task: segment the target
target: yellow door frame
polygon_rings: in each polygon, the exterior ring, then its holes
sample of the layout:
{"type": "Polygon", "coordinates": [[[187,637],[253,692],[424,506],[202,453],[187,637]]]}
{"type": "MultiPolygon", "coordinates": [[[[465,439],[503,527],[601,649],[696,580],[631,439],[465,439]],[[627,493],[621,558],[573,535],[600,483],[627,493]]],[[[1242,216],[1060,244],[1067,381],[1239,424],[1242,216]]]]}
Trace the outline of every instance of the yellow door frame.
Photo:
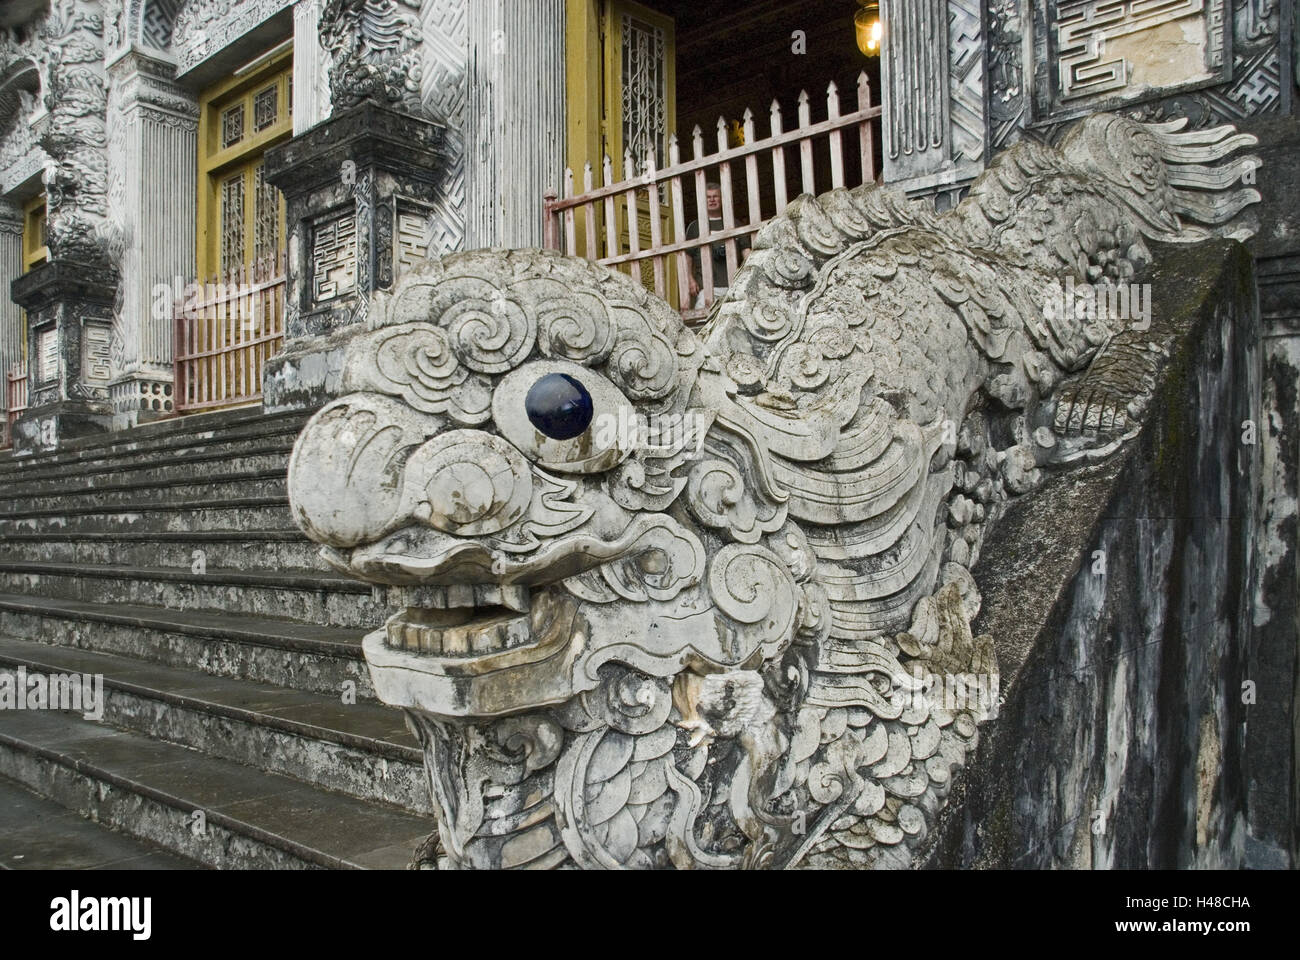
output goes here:
{"type": "MultiPolygon", "coordinates": [[[[630,15],[665,32],[665,121],[661,167],[668,164],[667,140],[676,127],[675,64],[675,32],[673,19],[630,0],[566,0],[566,69],[567,133],[566,165],[573,171],[575,193],[583,190],[583,170],[586,163],[592,163],[594,186],[603,186],[603,158],[609,155],[615,182],[625,177],[622,104],[623,15],[630,15]]],[[[665,189],[660,198],[661,234],[665,241],[672,240],[671,199],[665,189]]],[[[625,245],[627,241],[627,213],[622,199],[616,205],[616,233],[625,245]]],[[[649,245],[648,208],[643,199],[639,211],[643,249],[649,245]]],[[[575,210],[575,227],[579,237],[585,235],[585,210],[575,210]]],[[[670,296],[675,296],[675,271],[668,265],[670,296]]],[[[604,222],[598,224],[596,232],[602,253],[604,249],[604,222]]],[[[641,272],[643,280],[652,275],[648,260],[641,272]]],[[[603,220],[603,205],[597,207],[597,216],[603,220]]]]}
{"type": "MultiPolygon", "coordinates": [[[[47,201],[43,190],[23,203],[23,222],[21,267],[24,274],[48,261],[49,255],[46,235],[47,217],[47,201]]],[[[28,331],[27,314],[25,310],[20,313],[22,317],[20,333],[20,362],[22,370],[27,370],[28,358],[28,331]]]]}
{"type": "MultiPolygon", "coordinates": [[[[606,19],[604,54],[605,109],[606,115],[606,150],[614,164],[616,176],[623,177],[623,157],[626,146],[622,134],[622,81],[623,15],[634,17],[652,26],[663,30],[665,34],[665,128],[663,132],[663,155],[658,164],[661,168],[668,163],[667,140],[676,130],[675,80],[675,35],[674,20],[630,0],[604,0],[606,19]]],[[[633,156],[638,164],[643,160],[644,156],[633,156]]]]}
{"type": "Polygon", "coordinates": [[[42,191],[23,203],[22,266],[24,274],[48,260],[48,248],[45,235],[46,219],[46,197],[42,191]]]}
{"type": "MultiPolygon", "coordinates": [[[[292,137],[292,49],[286,49],[248,73],[223,79],[201,93],[198,138],[197,254],[199,280],[203,281],[221,272],[221,247],[222,231],[220,194],[223,184],[236,175],[243,174],[245,205],[243,236],[244,265],[250,265],[254,259],[256,214],[255,173],[267,149],[292,137]],[[277,108],[275,121],[260,130],[254,129],[255,99],[272,87],[276,88],[277,108]],[[243,107],[243,134],[228,146],[222,145],[223,119],[227,111],[243,107]]],[[[281,250],[286,242],[284,204],[281,200],[278,218],[278,236],[281,250]]]]}

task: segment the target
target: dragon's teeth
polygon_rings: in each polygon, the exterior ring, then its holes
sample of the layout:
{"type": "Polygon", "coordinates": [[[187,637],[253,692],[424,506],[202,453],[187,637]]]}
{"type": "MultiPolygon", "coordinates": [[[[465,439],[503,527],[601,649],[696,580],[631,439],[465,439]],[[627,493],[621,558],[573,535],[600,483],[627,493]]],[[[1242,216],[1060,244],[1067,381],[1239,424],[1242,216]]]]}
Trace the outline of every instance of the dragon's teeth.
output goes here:
{"type": "Polygon", "coordinates": [[[464,628],[451,628],[442,631],[441,642],[442,654],[452,656],[464,655],[470,653],[470,645],[468,633],[464,628]]]}
{"type": "Polygon", "coordinates": [[[505,586],[489,584],[472,586],[473,604],[476,608],[492,606],[501,606],[518,613],[528,613],[530,606],[529,590],[525,587],[515,585],[505,586]]]}
{"type": "Polygon", "coordinates": [[[500,604],[516,612],[525,613],[530,610],[530,592],[527,587],[516,585],[500,587],[500,604]]]}
{"type": "Polygon", "coordinates": [[[467,584],[454,584],[447,587],[447,608],[466,607],[471,607],[475,605],[474,587],[467,584]]]}
{"type": "MultiPolygon", "coordinates": [[[[386,626],[388,645],[397,649],[445,658],[464,658],[494,653],[527,644],[533,640],[531,619],[514,611],[498,610],[491,612],[478,611],[471,606],[441,610],[422,608],[410,608],[390,618],[386,626]]],[[[520,601],[519,592],[512,588],[501,589],[491,587],[474,589],[475,599],[497,606],[499,600],[520,601]]]]}

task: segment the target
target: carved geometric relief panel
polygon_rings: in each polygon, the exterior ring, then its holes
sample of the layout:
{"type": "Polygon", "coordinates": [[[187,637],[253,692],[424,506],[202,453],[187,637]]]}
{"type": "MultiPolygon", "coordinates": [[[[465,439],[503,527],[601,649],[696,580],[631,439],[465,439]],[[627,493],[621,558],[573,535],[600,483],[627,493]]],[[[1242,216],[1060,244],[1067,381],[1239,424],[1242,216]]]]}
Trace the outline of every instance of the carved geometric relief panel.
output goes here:
{"type": "Polygon", "coordinates": [[[430,235],[434,257],[462,248],[465,238],[465,157],[464,134],[467,100],[467,0],[441,0],[432,3],[426,1],[421,6],[420,23],[423,51],[422,74],[420,78],[421,98],[425,111],[433,118],[447,125],[446,160],[438,175],[438,189],[434,203],[437,230],[430,235]]]}
{"type": "Polygon", "coordinates": [[[320,218],[312,226],[312,300],[315,305],[353,292],[357,285],[357,235],[355,210],[320,218]]]}
{"type": "Polygon", "coordinates": [[[43,384],[57,380],[59,369],[59,360],[58,337],[56,327],[52,324],[36,333],[36,384],[43,384]]]}
{"type": "MultiPolygon", "coordinates": [[[[429,206],[402,200],[397,207],[397,226],[395,244],[396,273],[400,273],[425,261],[431,256],[430,249],[437,226],[434,218],[433,209],[429,206]]],[[[435,248],[432,254],[436,256],[438,252],[435,248]]]]}
{"type": "Polygon", "coordinates": [[[983,160],[985,139],[986,115],[984,104],[985,45],[979,0],[948,0],[949,101],[953,159],[960,165],[965,161],[979,163],[983,160]]]}
{"type": "Polygon", "coordinates": [[[110,366],[111,324],[86,320],[83,324],[82,337],[82,380],[89,384],[107,384],[111,376],[110,366]]]}
{"type": "Polygon", "coordinates": [[[1035,72],[1035,120],[1056,120],[1090,113],[1176,91],[1221,82],[1231,76],[1230,23],[1225,0],[1062,0],[1056,3],[1038,0],[1034,14],[1035,51],[1046,58],[1035,72]]]}
{"type": "Polygon", "coordinates": [[[1150,123],[1184,117],[1195,130],[1265,114],[1288,111],[1294,71],[1282,52],[1283,8],[1274,0],[1152,0],[1145,4],[1100,0],[983,0],[987,31],[989,149],[995,151],[1016,142],[1025,128],[1037,128],[1034,138],[1048,137],[1059,124],[1093,112],[1116,109],[1134,119],[1150,123]],[[1197,46],[1185,40],[1203,39],[1199,60],[1188,53],[1197,46]],[[1143,52],[1144,59],[1121,53],[1135,47],[1143,52]],[[1165,55],[1165,62],[1151,63],[1158,53],[1165,55]],[[1180,56],[1188,61],[1175,71],[1180,56]],[[1151,80],[1174,84],[1164,88],[1151,80]]]}

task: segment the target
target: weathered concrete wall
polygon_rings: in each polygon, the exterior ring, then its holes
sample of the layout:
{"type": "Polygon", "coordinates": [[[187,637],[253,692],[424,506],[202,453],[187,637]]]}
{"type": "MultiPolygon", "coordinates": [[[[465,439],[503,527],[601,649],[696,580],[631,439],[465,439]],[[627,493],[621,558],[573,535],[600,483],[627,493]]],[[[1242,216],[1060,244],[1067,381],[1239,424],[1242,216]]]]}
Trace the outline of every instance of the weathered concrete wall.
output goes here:
{"type": "Polygon", "coordinates": [[[1300,860],[1300,761],[1300,737],[1298,733],[1300,679],[1300,584],[1300,518],[1296,517],[1300,490],[1300,205],[1300,169],[1295,162],[1300,126],[1294,117],[1253,124],[1248,130],[1260,139],[1259,230],[1248,246],[1256,259],[1260,301],[1262,384],[1260,412],[1261,483],[1257,493],[1256,568],[1252,596],[1253,637],[1250,673],[1259,680],[1257,703],[1251,709],[1252,736],[1248,744],[1249,846],[1254,863],[1279,863],[1300,860]]]}
{"type": "Polygon", "coordinates": [[[976,575],[985,602],[974,631],[995,636],[1004,701],[998,721],[985,727],[978,754],[934,835],[928,863],[933,866],[1016,867],[1234,867],[1246,863],[1247,754],[1256,735],[1242,687],[1251,677],[1249,602],[1260,450],[1258,433],[1244,436],[1243,421],[1258,421],[1260,339],[1252,260],[1243,246],[1220,240],[1180,250],[1164,247],[1150,277],[1157,324],[1174,323],[1179,331],[1141,434],[1113,460],[1056,477],[1008,511],[985,546],[976,575]]]}

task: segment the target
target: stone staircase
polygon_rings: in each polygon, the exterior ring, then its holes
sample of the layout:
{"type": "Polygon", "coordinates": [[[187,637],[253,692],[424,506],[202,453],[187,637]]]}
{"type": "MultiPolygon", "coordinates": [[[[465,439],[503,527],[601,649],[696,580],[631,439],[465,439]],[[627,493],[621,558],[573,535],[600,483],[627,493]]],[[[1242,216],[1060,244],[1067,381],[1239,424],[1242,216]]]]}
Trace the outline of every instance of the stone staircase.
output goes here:
{"type": "MultiPolygon", "coordinates": [[[[330,572],[292,522],[285,492],[286,460],[304,418],[246,408],[152,424],[106,437],[69,443],[54,454],[22,458],[0,455],[0,674],[102,674],[104,707],[99,722],[72,711],[0,709],[0,782],[10,793],[18,786],[112,831],[114,845],[124,833],[159,856],[140,855],[127,862],[244,867],[402,868],[433,827],[420,751],[399,712],[376,702],[361,652],[361,636],[385,619],[384,602],[365,585],[330,572]]],[[[57,849],[67,815],[48,817],[50,836],[11,856],[0,839],[0,866],[41,867],[39,849],[57,849]]]]}

